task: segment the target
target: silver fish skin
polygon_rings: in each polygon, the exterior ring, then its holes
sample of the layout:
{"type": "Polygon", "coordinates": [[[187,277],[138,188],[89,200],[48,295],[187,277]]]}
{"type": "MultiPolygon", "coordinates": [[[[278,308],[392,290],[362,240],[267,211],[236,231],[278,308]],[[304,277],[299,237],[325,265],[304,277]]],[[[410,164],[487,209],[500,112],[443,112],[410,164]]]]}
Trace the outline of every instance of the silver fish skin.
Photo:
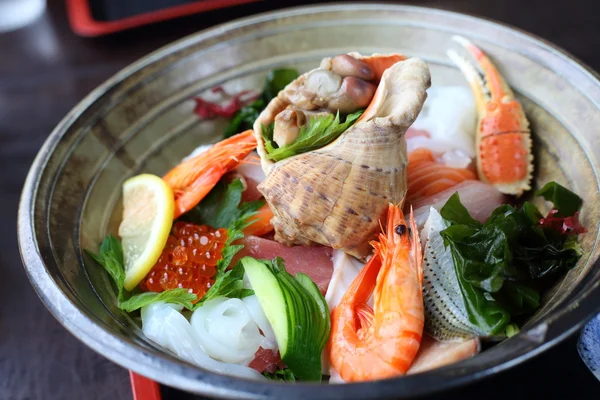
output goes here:
{"type": "Polygon", "coordinates": [[[425,315],[425,331],[434,338],[441,341],[460,341],[476,337],[486,336],[485,332],[469,321],[468,314],[463,300],[450,249],[445,247],[440,232],[445,229],[448,225],[435,208],[431,207],[427,221],[421,234],[424,241],[423,274],[423,295],[425,315]]]}

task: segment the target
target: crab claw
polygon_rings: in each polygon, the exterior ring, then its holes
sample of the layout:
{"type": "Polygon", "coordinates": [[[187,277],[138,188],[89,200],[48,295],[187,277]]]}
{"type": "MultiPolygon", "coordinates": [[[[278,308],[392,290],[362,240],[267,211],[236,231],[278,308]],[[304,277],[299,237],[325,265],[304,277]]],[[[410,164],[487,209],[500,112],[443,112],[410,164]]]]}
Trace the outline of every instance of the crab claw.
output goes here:
{"type": "Polygon", "coordinates": [[[478,129],[476,138],[477,146],[477,162],[479,178],[483,181],[492,184],[500,191],[507,194],[520,195],[531,188],[530,184],[533,171],[533,157],[531,151],[532,144],[528,121],[520,103],[516,100],[512,91],[488,57],[477,47],[464,37],[454,36],[453,39],[463,46],[474,58],[482,72],[480,73],[477,68],[454,50],[449,49],[447,53],[450,58],[460,69],[466,78],[475,98],[478,112],[478,129]]]}

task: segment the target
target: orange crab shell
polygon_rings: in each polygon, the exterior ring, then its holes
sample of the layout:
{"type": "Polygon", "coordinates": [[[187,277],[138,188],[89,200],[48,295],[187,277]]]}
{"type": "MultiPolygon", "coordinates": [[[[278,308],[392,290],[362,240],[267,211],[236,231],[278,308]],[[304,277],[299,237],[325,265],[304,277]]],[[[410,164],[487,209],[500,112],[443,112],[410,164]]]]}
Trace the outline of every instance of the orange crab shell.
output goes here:
{"type": "Polygon", "coordinates": [[[532,157],[531,152],[532,144],[527,121],[521,106],[515,99],[506,103],[498,104],[491,102],[487,105],[487,114],[480,119],[478,134],[478,169],[480,178],[488,183],[499,186],[502,191],[513,194],[520,194],[519,191],[528,189],[532,171],[532,157]]]}

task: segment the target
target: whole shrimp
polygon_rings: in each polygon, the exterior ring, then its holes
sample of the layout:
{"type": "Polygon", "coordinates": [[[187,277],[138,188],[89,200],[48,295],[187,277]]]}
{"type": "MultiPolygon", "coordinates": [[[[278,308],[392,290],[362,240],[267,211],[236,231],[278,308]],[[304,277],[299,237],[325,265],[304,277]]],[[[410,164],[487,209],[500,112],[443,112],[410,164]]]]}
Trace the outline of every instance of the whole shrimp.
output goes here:
{"type": "Polygon", "coordinates": [[[256,140],[251,129],[217,143],[204,152],[179,164],[166,174],[163,179],[173,190],[175,197],[175,212],[174,219],[190,210],[202,200],[227,172],[234,170],[250,152],[256,148],[256,140]]]}
{"type": "Polygon", "coordinates": [[[333,369],[337,371],[343,380],[349,382],[382,379],[405,374],[410,367],[420,347],[424,324],[424,312],[422,294],[422,255],[418,231],[411,212],[409,227],[399,207],[390,204],[388,209],[386,232],[379,235],[379,242],[372,242],[374,254],[350,286],[340,302],[332,311],[331,322],[331,333],[328,345],[330,359],[333,369]],[[374,309],[368,307],[367,302],[374,291],[374,309]]]}

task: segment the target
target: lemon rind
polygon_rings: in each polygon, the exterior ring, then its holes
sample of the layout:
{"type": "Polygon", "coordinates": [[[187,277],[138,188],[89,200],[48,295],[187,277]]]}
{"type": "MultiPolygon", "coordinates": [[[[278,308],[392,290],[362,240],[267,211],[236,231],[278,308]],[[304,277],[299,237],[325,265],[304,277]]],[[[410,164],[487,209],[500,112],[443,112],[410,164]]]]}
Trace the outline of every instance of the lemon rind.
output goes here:
{"type": "Polygon", "coordinates": [[[146,276],[158,259],[167,241],[173,221],[174,209],[174,196],[171,187],[159,177],[151,174],[143,174],[130,178],[123,183],[123,192],[138,185],[146,185],[155,194],[156,208],[156,214],[151,229],[152,231],[146,243],[145,249],[126,272],[124,284],[125,289],[130,291],[138,285],[142,279],[146,276]]]}

